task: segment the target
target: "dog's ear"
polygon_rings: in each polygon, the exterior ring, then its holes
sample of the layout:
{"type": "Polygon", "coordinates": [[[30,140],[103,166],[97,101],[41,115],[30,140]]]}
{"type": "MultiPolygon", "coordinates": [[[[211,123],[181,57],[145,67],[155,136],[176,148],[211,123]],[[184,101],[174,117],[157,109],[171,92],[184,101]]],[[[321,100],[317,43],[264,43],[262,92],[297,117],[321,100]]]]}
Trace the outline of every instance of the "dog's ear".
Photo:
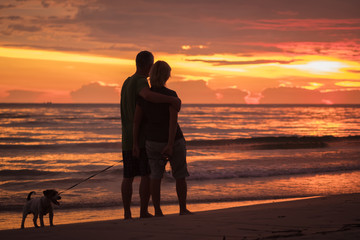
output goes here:
{"type": "Polygon", "coordinates": [[[43,191],[44,196],[50,198],[54,195],[55,195],[54,192],[54,190],[47,190],[43,191]]]}

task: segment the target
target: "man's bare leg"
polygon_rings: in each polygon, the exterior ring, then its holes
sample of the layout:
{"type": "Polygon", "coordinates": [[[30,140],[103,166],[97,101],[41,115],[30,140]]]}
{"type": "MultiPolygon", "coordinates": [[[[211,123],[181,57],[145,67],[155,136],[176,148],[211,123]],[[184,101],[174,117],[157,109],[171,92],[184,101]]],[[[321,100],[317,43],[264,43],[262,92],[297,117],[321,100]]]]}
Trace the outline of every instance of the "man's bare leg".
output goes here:
{"type": "Polygon", "coordinates": [[[148,211],[148,206],[150,198],[150,180],[149,176],[142,176],[139,188],[140,202],[141,207],[140,208],[140,218],[145,218],[152,217],[152,216],[148,211]]]}
{"type": "Polygon", "coordinates": [[[122,198],[124,210],[124,219],[130,219],[132,218],[131,213],[131,201],[133,189],[132,190],[132,185],[134,178],[123,178],[122,185],[121,184],[122,198]]]}

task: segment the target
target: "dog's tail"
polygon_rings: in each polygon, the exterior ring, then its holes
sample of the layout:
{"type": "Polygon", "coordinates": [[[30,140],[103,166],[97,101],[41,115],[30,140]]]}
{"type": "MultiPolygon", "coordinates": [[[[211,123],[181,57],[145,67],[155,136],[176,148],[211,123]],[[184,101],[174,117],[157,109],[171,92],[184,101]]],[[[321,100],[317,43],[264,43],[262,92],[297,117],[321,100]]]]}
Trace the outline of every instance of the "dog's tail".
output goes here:
{"type": "Polygon", "coordinates": [[[33,191],[29,193],[27,197],[27,201],[31,200],[31,196],[32,194],[36,194],[35,191],[33,191]]]}

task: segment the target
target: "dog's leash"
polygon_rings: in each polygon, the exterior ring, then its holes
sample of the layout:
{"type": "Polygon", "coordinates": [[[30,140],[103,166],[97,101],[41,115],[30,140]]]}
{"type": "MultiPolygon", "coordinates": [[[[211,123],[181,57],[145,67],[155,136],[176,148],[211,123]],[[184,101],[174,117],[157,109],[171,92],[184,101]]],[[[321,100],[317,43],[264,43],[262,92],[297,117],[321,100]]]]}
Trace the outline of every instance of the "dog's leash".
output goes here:
{"type": "MultiPolygon", "coordinates": [[[[60,192],[59,195],[71,189],[84,182],[90,179],[103,172],[104,172],[113,167],[118,164],[114,164],[114,165],[107,167],[104,169],[92,175],[85,179],[84,179],[70,187],[60,192]]],[[[124,160],[119,161],[121,162],[124,160]]]]}

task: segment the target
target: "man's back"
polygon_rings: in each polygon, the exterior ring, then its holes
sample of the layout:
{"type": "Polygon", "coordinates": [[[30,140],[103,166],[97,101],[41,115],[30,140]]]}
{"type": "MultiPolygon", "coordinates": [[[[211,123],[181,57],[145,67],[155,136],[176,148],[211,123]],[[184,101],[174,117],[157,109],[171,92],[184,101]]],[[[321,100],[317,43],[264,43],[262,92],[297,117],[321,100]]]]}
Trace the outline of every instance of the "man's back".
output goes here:
{"type": "Polygon", "coordinates": [[[133,122],[136,105],[136,101],[138,97],[141,90],[145,87],[149,87],[147,80],[144,76],[138,74],[134,74],[134,75],[126,79],[122,86],[121,95],[121,111],[122,133],[122,147],[123,151],[132,150],[133,136],[133,122]]]}

